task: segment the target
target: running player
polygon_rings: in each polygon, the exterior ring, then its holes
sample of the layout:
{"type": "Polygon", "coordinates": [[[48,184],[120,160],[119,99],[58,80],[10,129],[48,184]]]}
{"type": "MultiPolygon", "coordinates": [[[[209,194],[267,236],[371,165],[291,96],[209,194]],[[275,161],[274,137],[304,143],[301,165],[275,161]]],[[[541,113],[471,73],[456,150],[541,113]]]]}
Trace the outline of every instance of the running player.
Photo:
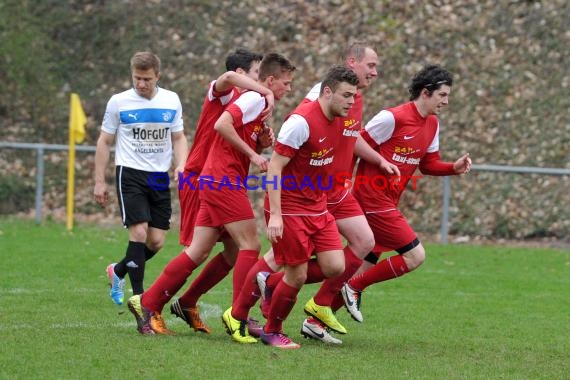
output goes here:
{"type": "MultiPolygon", "coordinates": [[[[234,287],[241,285],[236,277],[241,264],[250,268],[249,261],[257,260],[260,245],[256,230],[256,224],[243,180],[247,175],[251,162],[263,171],[267,170],[267,160],[257,152],[273,143],[272,130],[264,125],[261,114],[266,107],[266,100],[260,93],[249,91],[244,93],[227,108],[213,126],[218,133],[212,143],[212,149],[216,154],[209,154],[201,174],[200,191],[200,210],[196,220],[193,238],[190,246],[169,262],[154,284],[144,294],[131,297],[128,302],[130,310],[136,318],[139,332],[143,334],[173,334],[166,327],[160,315],[164,306],[181,287],[194,270],[206,259],[221,234],[222,228],[226,230],[239,248],[234,275],[234,287]]],[[[273,53],[265,56],[260,66],[259,82],[271,90],[276,100],[280,99],[291,90],[291,85],[295,68],[286,58],[278,54],[273,53]]],[[[236,335],[246,336],[254,340],[245,331],[245,321],[236,335]]]]}
{"type": "MultiPolygon", "coordinates": [[[[400,181],[396,182],[389,180],[390,185],[383,190],[375,190],[372,183],[363,183],[354,188],[354,193],[366,215],[368,222],[374,233],[376,247],[373,254],[368,255],[361,270],[369,269],[354,277],[343,287],[341,292],[354,319],[363,320],[360,308],[362,291],[370,285],[402,276],[420,266],[425,260],[425,250],[411,226],[398,208],[399,200],[409,180],[418,167],[424,175],[443,176],[467,174],[471,167],[471,160],[467,152],[454,162],[443,162],[440,157],[439,146],[439,122],[437,116],[448,103],[453,79],[451,73],[437,65],[428,65],[414,76],[409,87],[410,101],[399,106],[381,111],[367,123],[362,133],[363,138],[376,152],[398,167],[401,174],[400,181]],[[382,252],[393,251],[399,254],[377,262],[382,252]]],[[[384,175],[375,166],[361,160],[357,169],[357,176],[364,178],[373,178],[378,175],[384,175]]]]}
{"type": "MultiPolygon", "coordinates": [[[[327,193],[316,186],[290,190],[269,187],[266,202],[267,235],[273,246],[275,262],[283,267],[284,276],[274,289],[272,300],[267,315],[267,323],[261,336],[262,343],[285,349],[301,347],[283,333],[283,322],[287,317],[295,304],[298,293],[306,280],[311,256],[315,253],[318,266],[326,278],[341,276],[345,269],[345,259],[339,234],[334,219],[327,209],[327,193]]],[[[343,66],[334,66],[323,80],[318,100],[299,106],[283,125],[270,164],[267,176],[280,178],[287,176],[298,178],[308,177],[313,184],[318,184],[318,178],[327,178],[334,174],[334,164],[337,153],[344,148],[341,143],[343,117],[346,117],[353,104],[357,91],[358,78],[353,71],[343,66]]]]}
{"type": "MultiPolygon", "coordinates": [[[[198,180],[210,151],[215,134],[214,124],[228,105],[236,99],[244,90],[252,90],[264,95],[268,107],[262,112],[262,117],[269,116],[274,108],[274,99],[272,91],[258,82],[260,64],[263,56],[240,47],[228,55],[225,63],[227,71],[211,83],[205,96],[192,147],[187,158],[183,176],[179,185],[179,194],[181,218],[180,233],[180,244],[189,247],[194,231],[194,226],[199,209],[198,180]]],[[[238,249],[234,242],[227,234],[223,234],[221,238],[224,247],[223,251],[211,259],[183,295],[172,303],[170,307],[171,313],[182,319],[196,331],[211,333],[210,328],[201,320],[197,303],[199,297],[210,289],[227,275],[235,263],[238,249]]]]}

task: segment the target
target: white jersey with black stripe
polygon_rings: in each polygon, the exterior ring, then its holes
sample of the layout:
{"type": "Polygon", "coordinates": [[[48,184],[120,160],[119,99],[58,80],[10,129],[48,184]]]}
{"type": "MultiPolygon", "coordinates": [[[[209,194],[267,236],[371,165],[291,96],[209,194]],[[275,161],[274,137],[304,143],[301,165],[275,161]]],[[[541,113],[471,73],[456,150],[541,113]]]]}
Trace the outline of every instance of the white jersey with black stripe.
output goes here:
{"type": "Polygon", "coordinates": [[[137,94],[133,88],[112,96],[108,103],[102,125],[102,130],[107,133],[116,135],[115,164],[149,172],[166,172],[170,168],[172,159],[172,148],[171,133],[183,131],[182,106],[177,93],[158,87],[154,97],[150,100],[137,94]]]}

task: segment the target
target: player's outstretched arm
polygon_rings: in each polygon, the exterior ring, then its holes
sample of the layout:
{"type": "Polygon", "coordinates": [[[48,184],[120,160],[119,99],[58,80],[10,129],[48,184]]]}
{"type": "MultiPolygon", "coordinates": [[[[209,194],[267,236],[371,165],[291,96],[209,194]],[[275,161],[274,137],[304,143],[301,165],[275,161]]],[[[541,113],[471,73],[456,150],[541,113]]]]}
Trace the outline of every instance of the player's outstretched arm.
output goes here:
{"type": "Polygon", "coordinates": [[[465,174],[469,172],[471,168],[472,162],[470,156],[469,158],[469,153],[466,153],[457,160],[455,162],[453,165],[453,168],[457,175],[458,174],[465,174]]]}
{"type": "Polygon", "coordinates": [[[471,160],[468,153],[462,156],[456,162],[446,162],[441,160],[439,151],[427,153],[421,160],[419,166],[421,173],[425,175],[440,176],[458,175],[467,173],[471,167],[471,160]]]}

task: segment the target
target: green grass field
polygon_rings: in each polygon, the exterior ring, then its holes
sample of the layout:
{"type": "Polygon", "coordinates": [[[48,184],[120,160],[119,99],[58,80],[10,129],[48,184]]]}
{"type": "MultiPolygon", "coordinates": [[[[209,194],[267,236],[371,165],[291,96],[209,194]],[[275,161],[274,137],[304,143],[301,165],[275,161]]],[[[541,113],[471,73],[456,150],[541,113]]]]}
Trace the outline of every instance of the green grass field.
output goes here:
{"type": "MultiPolygon", "coordinates": [[[[2,257],[0,280],[0,379],[117,379],[124,378],[159,379],[537,379],[570,379],[570,252],[562,250],[513,248],[486,246],[428,246],[428,260],[420,269],[402,278],[373,286],[364,293],[362,308],[365,319],[363,324],[355,323],[343,309],[339,313],[339,320],[349,329],[342,346],[332,347],[302,339],[298,331],[303,318],[302,306],[316,289],[316,285],[305,286],[285,326],[286,332],[303,346],[300,350],[285,351],[261,345],[242,345],[232,342],[222,327],[220,316],[231,300],[231,282],[229,278],[201,299],[202,314],[214,332],[208,336],[195,333],[182,322],[165,313],[167,323],[178,335],[145,337],[136,332],[134,319],[125,307],[117,307],[110,301],[104,269],[108,263],[122,257],[126,242],[126,232],[119,229],[102,229],[95,226],[79,226],[70,234],[63,225],[49,223],[37,227],[33,222],[0,218],[0,249],[2,257]]],[[[147,265],[147,286],[155,279],[168,260],[180,251],[174,230],[164,250],[147,265]]],[[[252,312],[259,317],[257,306],[252,312]]]]}

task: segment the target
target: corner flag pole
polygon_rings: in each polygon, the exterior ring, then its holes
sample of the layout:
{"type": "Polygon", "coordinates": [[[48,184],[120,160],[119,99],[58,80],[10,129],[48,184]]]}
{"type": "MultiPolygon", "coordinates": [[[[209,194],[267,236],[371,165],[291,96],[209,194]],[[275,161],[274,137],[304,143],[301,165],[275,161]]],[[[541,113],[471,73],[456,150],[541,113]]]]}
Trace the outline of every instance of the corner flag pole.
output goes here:
{"type": "Polygon", "coordinates": [[[87,120],[78,95],[72,92],[70,99],[69,130],[69,147],[68,164],[67,187],[67,221],[66,226],[69,231],[73,230],[74,210],[74,192],[75,170],[75,144],[83,142],[85,135],[85,124],[87,120]]]}

